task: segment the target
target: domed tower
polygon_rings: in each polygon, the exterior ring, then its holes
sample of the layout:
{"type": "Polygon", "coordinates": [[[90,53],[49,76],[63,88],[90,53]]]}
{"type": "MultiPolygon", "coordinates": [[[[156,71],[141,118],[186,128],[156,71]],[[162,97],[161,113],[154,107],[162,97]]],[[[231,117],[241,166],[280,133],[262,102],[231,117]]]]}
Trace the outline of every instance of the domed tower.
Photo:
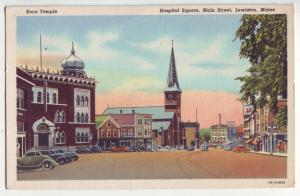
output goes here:
{"type": "Polygon", "coordinates": [[[63,74],[66,75],[74,75],[81,76],[85,75],[85,70],[84,72],[85,65],[83,61],[78,57],[75,54],[75,52],[73,42],[72,43],[72,47],[70,56],[63,60],[61,64],[61,65],[63,69],[63,74]]]}

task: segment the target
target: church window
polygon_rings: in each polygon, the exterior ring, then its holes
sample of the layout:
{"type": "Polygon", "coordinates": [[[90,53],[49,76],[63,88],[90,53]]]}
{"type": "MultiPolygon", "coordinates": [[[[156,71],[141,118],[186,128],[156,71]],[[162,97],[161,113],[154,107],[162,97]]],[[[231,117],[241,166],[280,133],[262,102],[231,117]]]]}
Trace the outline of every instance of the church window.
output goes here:
{"type": "Polygon", "coordinates": [[[84,106],[84,97],[82,95],[81,100],[81,105],[84,106]]]}
{"type": "Polygon", "coordinates": [[[87,128],[76,128],[75,133],[76,131],[76,143],[87,143],[89,140],[89,129],[87,128]]]}
{"type": "Polygon", "coordinates": [[[56,138],[55,137],[56,144],[65,144],[66,139],[65,136],[65,132],[63,131],[61,132],[56,132],[56,136],[55,134],[56,138]]]}
{"type": "Polygon", "coordinates": [[[58,94],[54,93],[52,95],[52,103],[55,104],[57,103],[57,95],[58,94]]]}
{"type": "Polygon", "coordinates": [[[76,117],[76,121],[79,122],[80,122],[80,116],[79,112],[77,112],[76,117]]]}
{"type": "Polygon", "coordinates": [[[39,92],[37,94],[37,102],[40,103],[42,102],[42,94],[43,93],[39,92]]]}
{"type": "Polygon", "coordinates": [[[17,90],[17,108],[24,108],[24,90],[23,90],[19,88],[17,90]]]}
{"type": "Polygon", "coordinates": [[[89,116],[87,112],[85,115],[85,122],[89,122],[89,116]]]}
{"type": "Polygon", "coordinates": [[[64,122],[65,120],[65,114],[63,110],[60,114],[60,122],[64,122]]]}
{"type": "Polygon", "coordinates": [[[60,122],[60,115],[59,111],[56,111],[55,116],[55,122],[60,122]]]}
{"type": "Polygon", "coordinates": [[[81,122],[84,122],[85,118],[84,120],[85,116],[84,118],[84,113],[81,113],[81,122]]]}
{"type": "Polygon", "coordinates": [[[76,105],[80,105],[80,99],[79,95],[77,95],[76,100],[76,105]]]}
{"type": "Polygon", "coordinates": [[[89,100],[87,96],[85,98],[85,106],[89,106],[88,105],[89,100]]]}

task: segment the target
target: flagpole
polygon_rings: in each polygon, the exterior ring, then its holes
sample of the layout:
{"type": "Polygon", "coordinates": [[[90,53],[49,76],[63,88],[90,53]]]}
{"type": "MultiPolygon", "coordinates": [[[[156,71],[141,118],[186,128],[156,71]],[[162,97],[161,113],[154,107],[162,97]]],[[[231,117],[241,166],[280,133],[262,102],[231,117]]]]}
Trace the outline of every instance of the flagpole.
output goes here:
{"type": "Polygon", "coordinates": [[[42,37],[40,32],[40,68],[42,72],[42,37]]]}

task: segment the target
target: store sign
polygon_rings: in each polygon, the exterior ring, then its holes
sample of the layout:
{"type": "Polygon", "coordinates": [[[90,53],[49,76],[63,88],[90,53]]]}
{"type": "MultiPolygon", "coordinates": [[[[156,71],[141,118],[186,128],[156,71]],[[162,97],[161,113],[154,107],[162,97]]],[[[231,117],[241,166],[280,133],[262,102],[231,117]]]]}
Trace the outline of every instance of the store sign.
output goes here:
{"type": "Polygon", "coordinates": [[[244,107],[243,105],[244,109],[243,112],[244,110],[244,115],[251,115],[254,109],[253,105],[244,105],[244,107]]]}

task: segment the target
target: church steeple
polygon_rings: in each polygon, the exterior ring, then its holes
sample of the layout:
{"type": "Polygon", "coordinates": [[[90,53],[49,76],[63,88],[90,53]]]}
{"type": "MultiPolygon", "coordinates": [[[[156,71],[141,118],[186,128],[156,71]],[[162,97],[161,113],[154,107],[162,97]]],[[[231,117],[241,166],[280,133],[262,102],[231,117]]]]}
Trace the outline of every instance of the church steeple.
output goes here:
{"type": "Polygon", "coordinates": [[[177,75],[176,66],[175,58],[173,44],[173,39],[172,42],[172,46],[170,59],[168,75],[167,82],[167,86],[165,90],[166,91],[177,91],[181,92],[181,90],[179,84],[177,75]]]}

